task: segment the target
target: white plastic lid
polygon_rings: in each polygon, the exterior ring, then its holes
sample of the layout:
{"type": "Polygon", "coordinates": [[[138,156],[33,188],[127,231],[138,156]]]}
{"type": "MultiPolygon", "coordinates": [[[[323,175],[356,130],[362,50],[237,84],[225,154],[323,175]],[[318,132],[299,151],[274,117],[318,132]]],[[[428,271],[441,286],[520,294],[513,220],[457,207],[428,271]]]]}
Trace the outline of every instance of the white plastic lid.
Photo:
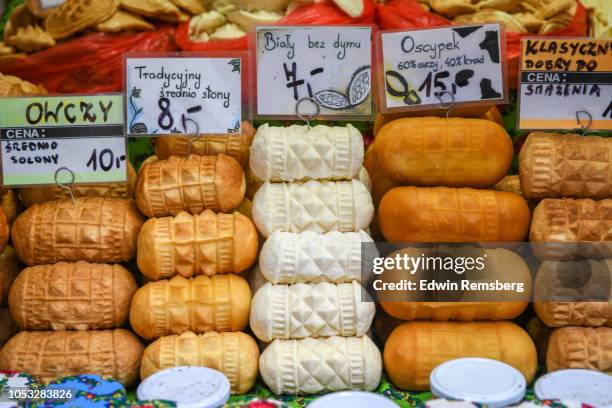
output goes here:
{"type": "Polygon", "coordinates": [[[522,373],[510,365],[494,360],[483,358],[462,358],[448,361],[436,367],[430,374],[430,384],[432,393],[437,397],[469,401],[487,405],[492,408],[503,407],[520,402],[524,397],[526,389],[526,381],[522,373]]]}
{"type": "Polygon", "coordinates": [[[335,408],[339,407],[362,408],[369,408],[373,407],[380,408],[396,408],[399,406],[391,401],[391,400],[374,393],[360,391],[344,391],[333,393],[318,398],[308,405],[308,408],[335,408]]]}
{"type": "Polygon", "coordinates": [[[549,399],[570,400],[598,407],[608,407],[612,406],[612,376],[595,371],[580,369],[568,369],[548,373],[536,381],[534,389],[537,399],[549,399]]]}
{"type": "Polygon", "coordinates": [[[175,402],[179,408],[220,408],[228,401],[230,394],[230,385],[228,379],[219,371],[204,367],[188,366],[179,366],[160,371],[146,378],[139,386],[137,390],[137,397],[141,400],[149,400],[160,399],[175,402]]]}

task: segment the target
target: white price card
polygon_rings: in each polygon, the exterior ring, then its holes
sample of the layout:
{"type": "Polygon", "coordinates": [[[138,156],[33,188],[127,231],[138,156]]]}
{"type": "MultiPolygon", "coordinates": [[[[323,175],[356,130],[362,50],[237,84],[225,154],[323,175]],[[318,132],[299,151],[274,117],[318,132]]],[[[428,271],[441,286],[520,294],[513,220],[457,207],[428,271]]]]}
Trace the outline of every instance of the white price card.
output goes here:
{"type": "Polygon", "coordinates": [[[381,94],[381,111],[386,112],[427,109],[439,107],[443,104],[450,106],[453,100],[456,105],[499,104],[507,101],[507,89],[505,81],[504,38],[500,24],[484,24],[482,25],[457,26],[427,29],[391,31],[380,32],[381,68],[380,84],[384,90],[381,94]]]}
{"type": "Polygon", "coordinates": [[[518,128],[528,130],[569,130],[579,128],[588,128],[592,130],[612,130],[612,39],[574,38],[526,38],[521,40],[521,68],[519,90],[519,113],[518,128]]]}
{"type": "Polygon", "coordinates": [[[57,184],[56,171],[66,167],[72,175],[61,174],[62,180],[71,179],[74,184],[89,183],[106,183],[127,181],[127,165],[126,140],[123,134],[124,111],[122,94],[102,94],[97,95],[0,98],[0,142],[2,165],[2,184],[6,186],[20,186],[57,184]]]}
{"type": "Polygon", "coordinates": [[[126,133],[131,136],[167,134],[224,134],[240,132],[242,117],[242,76],[243,56],[229,57],[197,57],[185,56],[161,57],[130,55],[125,56],[126,128],[126,133]]]}
{"type": "Polygon", "coordinates": [[[256,30],[257,98],[257,117],[293,117],[297,116],[296,105],[304,98],[310,98],[318,105],[321,117],[345,117],[353,119],[368,119],[372,117],[371,81],[372,75],[372,28],[368,26],[316,26],[312,27],[294,26],[258,26],[256,30]]]}

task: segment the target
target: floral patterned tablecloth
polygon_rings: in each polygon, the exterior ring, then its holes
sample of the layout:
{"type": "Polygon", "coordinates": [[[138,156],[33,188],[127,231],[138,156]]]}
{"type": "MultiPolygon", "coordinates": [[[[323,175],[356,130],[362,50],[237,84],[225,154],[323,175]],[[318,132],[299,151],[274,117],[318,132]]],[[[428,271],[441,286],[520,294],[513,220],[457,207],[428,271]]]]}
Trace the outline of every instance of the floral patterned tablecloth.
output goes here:
{"type": "MultiPolygon", "coordinates": [[[[285,396],[277,396],[261,384],[257,384],[249,394],[231,397],[225,408],[241,408],[245,406],[252,408],[273,408],[275,406],[256,403],[249,407],[250,401],[259,401],[269,399],[282,402],[282,408],[300,408],[305,407],[317,397],[285,396]]],[[[430,392],[414,392],[402,391],[397,389],[384,375],[378,388],[375,392],[384,396],[396,402],[400,408],[419,407],[425,407],[426,402],[434,398],[430,392]]],[[[531,389],[527,393],[523,403],[528,402],[532,404],[524,406],[535,407],[541,406],[559,408],[570,408],[566,405],[559,402],[537,400],[534,395],[531,389]]]]}

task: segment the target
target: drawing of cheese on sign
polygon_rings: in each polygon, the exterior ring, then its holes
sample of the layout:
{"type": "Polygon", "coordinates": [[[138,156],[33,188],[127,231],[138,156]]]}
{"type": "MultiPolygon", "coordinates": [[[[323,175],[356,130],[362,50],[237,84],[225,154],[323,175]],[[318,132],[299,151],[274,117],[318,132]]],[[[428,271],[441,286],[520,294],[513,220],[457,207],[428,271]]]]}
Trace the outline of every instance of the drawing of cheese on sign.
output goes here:
{"type": "Polygon", "coordinates": [[[372,82],[371,66],[372,62],[372,28],[368,26],[317,26],[313,27],[297,26],[258,26],[256,34],[257,77],[257,115],[268,117],[280,116],[284,117],[297,115],[297,103],[307,97],[317,104],[321,115],[338,117],[346,116],[352,119],[360,117],[371,118],[372,112],[371,90],[372,82]]]}
{"type": "Polygon", "coordinates": [[[385,94],[382,111],[420,109],[441,105],[441,98],[446,103],[494,104],[503,103],[507,98],[504,70],[505,58],[500,49],[503,39],[499,23],[486,25],[457,26],[443,28],[381,32],[383,79],[385,94]]]}

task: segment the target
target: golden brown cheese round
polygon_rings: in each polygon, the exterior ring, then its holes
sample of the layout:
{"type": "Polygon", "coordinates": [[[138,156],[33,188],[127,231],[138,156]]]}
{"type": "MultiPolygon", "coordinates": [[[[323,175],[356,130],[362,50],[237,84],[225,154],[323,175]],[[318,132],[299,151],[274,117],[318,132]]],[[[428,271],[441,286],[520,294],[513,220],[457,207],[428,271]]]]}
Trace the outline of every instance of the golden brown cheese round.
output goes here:
{"type": "Polygon", "coordinates": [[[400,185],[463,187],[483,188],[492,186],[504,177],[509,171],[513,156],[513,146],[511,138],[501,126],[491,121],[479,119],[424,117],[426,118],[405,118],[396,120],[385,125],[377,135],[376,139],[375,160],[382,174],[393,182],[400,185]]]}
{"type": "Polygon", "coordinates": [[[75,262],[80,260],[97,263],[117,263],[131,260],[136,254],[136,245],[137,237],[143,221],[133,202],[116,198],[83,197],[75,199],[77,205],[70,199],[52,201],[32,206],[20,215],[14,223],[12,231],[12,242],[19,258],[27,265],[48,264],[62,261],[75,262]]]}
{"type": "Polygon", "coordinates": [[[121,265],[93,264],[80,261],[75,263],[60,262],[52,265],[41,265],[25,268],[16,279],[11,289],[9,301],[11,312],[16,323],[24,330],[78,330],[109,329],[121,327],[128,317],[130,302],[137,287],[134,277],[121,265]]]}

